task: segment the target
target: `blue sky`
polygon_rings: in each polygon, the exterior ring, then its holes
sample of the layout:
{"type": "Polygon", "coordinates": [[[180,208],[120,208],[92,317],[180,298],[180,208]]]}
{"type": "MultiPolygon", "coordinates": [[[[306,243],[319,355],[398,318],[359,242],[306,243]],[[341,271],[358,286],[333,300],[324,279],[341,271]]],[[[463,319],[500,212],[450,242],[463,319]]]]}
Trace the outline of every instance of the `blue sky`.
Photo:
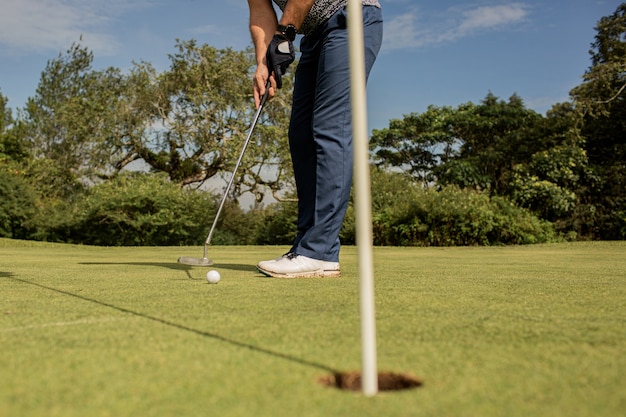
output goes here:
{"type": "MultiPolygon", "coordinates": [[[[385,22],[383,47],[371,75],[368,91],[369,128],[385,128],[390,120],[414,112],[423,112],[429,104],[454,106],[471,101],[477,103],[490,92],[504,100],[516,92],[530,108],[543,113],[555,103],[567,100],[569,91],[581,82],[581,77],[590,64],[589,50],[595,34],[594,26],[601,17],[612,14],[621,2],[616,0],[475,0],[461,1],[381,0],[385,22]]],[[[48,61],[64,51],[82,35],[83,43],[95,53],[95,69],[112,66],[128,70],[133,61],[146,60],[162,71],[168,67],[168,54],[174,52],[175,39],[195,39],[219,48],[243,49],[250,45],[247,2],[242,0],[0,0],[0,92],[9,99],[9,108],[21,108],[28,97],[34,96],[41,72],[48,61]]]]}

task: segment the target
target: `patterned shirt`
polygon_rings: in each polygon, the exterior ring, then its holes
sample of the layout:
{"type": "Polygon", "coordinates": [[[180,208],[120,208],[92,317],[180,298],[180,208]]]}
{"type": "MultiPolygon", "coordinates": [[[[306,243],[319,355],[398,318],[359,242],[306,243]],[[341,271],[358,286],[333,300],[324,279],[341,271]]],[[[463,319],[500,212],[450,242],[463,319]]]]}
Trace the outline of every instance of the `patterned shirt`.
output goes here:
{"type": "MultiPolygon", "coordinates": [[[[311,33],[321,25],[328,21],[335,13],[347,5],[348,0],[316,0],[305,20],[299,29],[299,33],[306,35],[311,33]]],[[[361,0],[363,5],[374,6],[380,8],[382,8],[378,0],[361,0]]],[[[284,10],[288,0],[273,0],[281,10],[284,10]]]]}

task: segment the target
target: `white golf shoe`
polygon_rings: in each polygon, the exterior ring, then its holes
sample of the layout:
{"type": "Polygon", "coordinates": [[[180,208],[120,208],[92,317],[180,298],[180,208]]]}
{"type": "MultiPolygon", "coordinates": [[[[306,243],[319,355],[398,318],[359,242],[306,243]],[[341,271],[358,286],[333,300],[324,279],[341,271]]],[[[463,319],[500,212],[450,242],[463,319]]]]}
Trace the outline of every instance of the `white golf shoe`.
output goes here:
{"type": "Polygon", "coordinates": [[[268,261],[259,262],[257,269],[263,274],[269,277],[284,278],[303,278],[326,277],[340,277],[341,275],[339,262],[335,262],[323,261],[310,258],[306,256],[289,253],[278,258],[268,261]]]}
{"type": "Polygon", "coordinates": [[[257,268],[260,269],[265,269],[265,267],[269,264],[274,263],[283,259],[293,254],[290,252],[288,252],[283,255],[279,257],[269,260],[264,261],[260,261],[257,265],[257,268]]]}

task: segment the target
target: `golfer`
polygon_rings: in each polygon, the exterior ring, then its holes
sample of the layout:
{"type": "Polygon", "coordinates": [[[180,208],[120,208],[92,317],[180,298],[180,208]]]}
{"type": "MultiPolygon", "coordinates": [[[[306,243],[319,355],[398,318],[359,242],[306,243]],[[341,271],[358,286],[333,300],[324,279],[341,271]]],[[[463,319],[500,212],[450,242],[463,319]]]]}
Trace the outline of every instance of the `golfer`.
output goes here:
{"type": "MultiPolygon", "coordinates": [[[[256,53],[257,67],[253,79],[255,100],[258,106],[265,91],[267,81],[270,81],[269,99],[282,87],[282,77],[295,58],[293,43],[297,34],[304,35],[300,42],[301,55],[295,74],[292,110],[288,137],[297,190],[298,206],[297,233],[292,247],[288,253],[275,259],[258,262],[257,269],[266,276],[284,278],[313,277],[337,277],[341,275],[339,261],[340,242],[339,235],[349,200],[353,168],[350,83],[349,45],[346,8],[347,0],[273,0],[282,12],[279,20],[271,0],[248,0],[250,15],[250,30],[256,53]]],[[[366,76],[368,76],[382,43],[382,14],[379,0],[362,0],[366,76]]]]}

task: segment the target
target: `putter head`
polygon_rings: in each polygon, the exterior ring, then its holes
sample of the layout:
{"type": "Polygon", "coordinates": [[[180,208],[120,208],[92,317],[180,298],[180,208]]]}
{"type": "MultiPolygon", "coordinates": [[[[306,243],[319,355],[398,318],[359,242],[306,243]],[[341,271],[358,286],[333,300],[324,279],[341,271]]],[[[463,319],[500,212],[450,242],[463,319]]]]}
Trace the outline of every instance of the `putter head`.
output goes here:
{"type": "Polygon", "coordinates": [[[209,266],[213,264],[213,261],[210,259],[205,257],[201,258],[193,257],[180,257],[178,260],[179,263],[191,266],[209,266]]]}

